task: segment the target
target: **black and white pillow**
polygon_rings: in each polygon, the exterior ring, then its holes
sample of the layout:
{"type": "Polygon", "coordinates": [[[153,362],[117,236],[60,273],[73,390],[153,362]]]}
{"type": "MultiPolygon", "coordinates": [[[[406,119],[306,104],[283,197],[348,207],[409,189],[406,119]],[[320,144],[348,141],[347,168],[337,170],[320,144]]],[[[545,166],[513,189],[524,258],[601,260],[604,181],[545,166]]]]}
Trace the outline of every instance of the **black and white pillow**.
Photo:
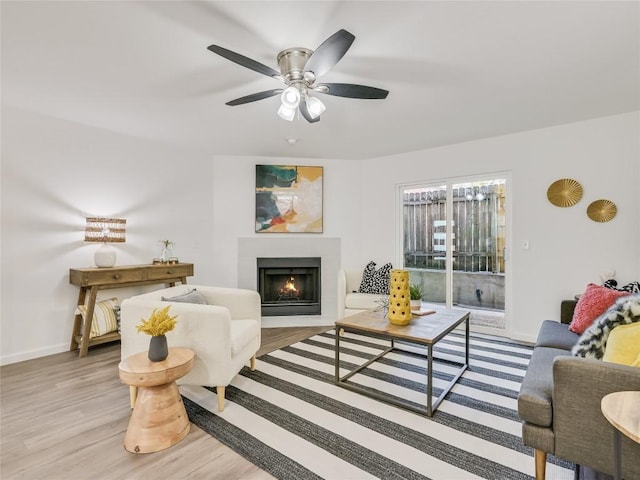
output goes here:
{"type": "Polygon", "coordinates": [[[390,273],[393,267],[391,263],[387,263],[378,269],[376,269],[376,262],[370,261],[366,266],[363,272],[362,279],[358,292],[363,293],[386,295],[389,295],[390,273]]]}
{"type": "Polygon", "coordinates": [[[640,282],[636,281],[630,283],[624,286],[620,287],[617,286],[617,281],[614,279],[608,279],[602,285],[608,288],[619,291],[625,291],[631,293],[640,293],[640,282]]]}

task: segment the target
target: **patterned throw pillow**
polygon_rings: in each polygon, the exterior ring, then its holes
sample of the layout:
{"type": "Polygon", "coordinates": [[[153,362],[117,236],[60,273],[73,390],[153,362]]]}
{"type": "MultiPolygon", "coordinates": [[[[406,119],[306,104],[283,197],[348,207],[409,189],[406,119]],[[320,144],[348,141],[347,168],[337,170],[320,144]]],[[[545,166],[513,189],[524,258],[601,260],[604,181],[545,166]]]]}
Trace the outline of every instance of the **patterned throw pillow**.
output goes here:
{"type": "MultiPolygon", "coordinates": [[[[114,297],[110,299],[104,300],[96,303],[94,308],[93,319],[90,332],[90,338],[92,338],[116,331],[118,330],[118,322],[115,310],[115,308],[119,306],[119,299],[114,297]]],[[[79,314],[82,316],[83,322],[86,321],[86,305],[82,305],[77,307],[75,314],[79,314]]]]}
{"type": "Polygon", "coordinates": [[[614,279],[607,279],[602,285],[606,287],[614,290],[621,291],[625,291],[631,293],[640,293],[640,281],[634,281],[624,286],[620,287],[617,286],[617,281],[614,279]]]}
{"type": "Polygon", "coordinates": [[[363,272],[362,279],[358,292],[363,293],[386,295],[389,295],[390,273],[393,267],[391,263],[388,263],[376,270],[376,262],[370,261],[366,266],[363,272]]]}
{"type": "Polygon", "coordinates": [[[620,297],[629,295],[629,292],[622,292],[591,283],[587,287],[585,291],[580,297],[575,308],[572,320],[569,326],[569,330],[577,334],[581,334],[620,297]]]}
{"type": "Polygon", "coordinates": [[[628,325],[640,321],[640,294],[621,297],[583,333],[572,350],[574,356],[587,358],[602,359],[604,355],[609,337],[612,331],[617,327],[621,325],[628,325]]]}
{"type": "Polygon", "coordinates": [[[120,305],[116,305],[114,308],[114,312],[116,317],[117,325],[117,330],[120,335],[121,333],[121,310],[120,305]]]}

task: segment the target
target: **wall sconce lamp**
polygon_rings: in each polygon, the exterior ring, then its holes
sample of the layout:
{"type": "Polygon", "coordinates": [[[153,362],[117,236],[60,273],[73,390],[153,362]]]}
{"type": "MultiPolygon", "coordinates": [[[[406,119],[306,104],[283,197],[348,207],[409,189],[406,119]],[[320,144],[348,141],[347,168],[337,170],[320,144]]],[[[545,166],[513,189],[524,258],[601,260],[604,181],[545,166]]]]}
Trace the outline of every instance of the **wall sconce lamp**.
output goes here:
{"type": "Polygon", "coordinates": [[[102,246],[94,253],[94,262],[97,267],[105,268],[114,266],[116,262],[116,251],[109,243],[126,241],[126,228],[125,230],[126,219],[107,218],[95,217],[86,217],[85,241],[90,242],[102,242],[102,246]]]}

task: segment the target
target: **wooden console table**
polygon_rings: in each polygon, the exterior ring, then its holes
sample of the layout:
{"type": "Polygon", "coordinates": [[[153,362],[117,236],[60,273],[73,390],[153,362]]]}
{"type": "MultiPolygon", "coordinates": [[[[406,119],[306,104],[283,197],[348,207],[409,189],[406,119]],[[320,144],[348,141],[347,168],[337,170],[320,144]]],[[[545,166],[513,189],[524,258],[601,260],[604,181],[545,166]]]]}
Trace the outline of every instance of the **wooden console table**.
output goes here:
{"type": "Polygon", "coordinates": [[[129,287],[163,283],[169,286],[174,286],[177,281],[186,284],[186,277],[193,276],[193,264],[189,263],[172,264],[136,265],[105,268],[92,268],[70,269],[69,274],[69,282],[80,287],[77,306],[84,305],[88,292],[89,296],[86,306],[86,321],[82,326],[82,317],[79,313],[75,315],[71,341],[70,350],[74,350],[79,347],[79,357],[86,357],[89,346],[120,340],[120,333],[113,332],[97,337],[89,338],[98,290],[129,287]]]}

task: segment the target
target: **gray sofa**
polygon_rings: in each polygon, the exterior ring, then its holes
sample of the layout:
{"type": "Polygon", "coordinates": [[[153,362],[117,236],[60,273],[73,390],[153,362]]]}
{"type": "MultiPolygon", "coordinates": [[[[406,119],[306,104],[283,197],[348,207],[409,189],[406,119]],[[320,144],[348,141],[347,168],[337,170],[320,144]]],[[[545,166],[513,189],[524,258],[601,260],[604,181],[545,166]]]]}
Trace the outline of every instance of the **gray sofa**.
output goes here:
{"type": "MultiPolygon", "coordinates": [[[[604,396],[614,391],[640,390],[640,368],[572,356],[571,349],[580,337],[567,329],[572,317],[576,301],[563,301],[561,307],[561,322],[547,320],[543,322],[518,398],[518,412],[523,421],[522,434],[524,445],[535,448],[536,480],[544,480],[547,454],[584,466],[609,475],[614,474],[613,428],[601,413],[600,403],[604,396]]],[[[622,475],[627,480],[640,480],[640,445],[623,436],[622,441],[622,475]]]]}

